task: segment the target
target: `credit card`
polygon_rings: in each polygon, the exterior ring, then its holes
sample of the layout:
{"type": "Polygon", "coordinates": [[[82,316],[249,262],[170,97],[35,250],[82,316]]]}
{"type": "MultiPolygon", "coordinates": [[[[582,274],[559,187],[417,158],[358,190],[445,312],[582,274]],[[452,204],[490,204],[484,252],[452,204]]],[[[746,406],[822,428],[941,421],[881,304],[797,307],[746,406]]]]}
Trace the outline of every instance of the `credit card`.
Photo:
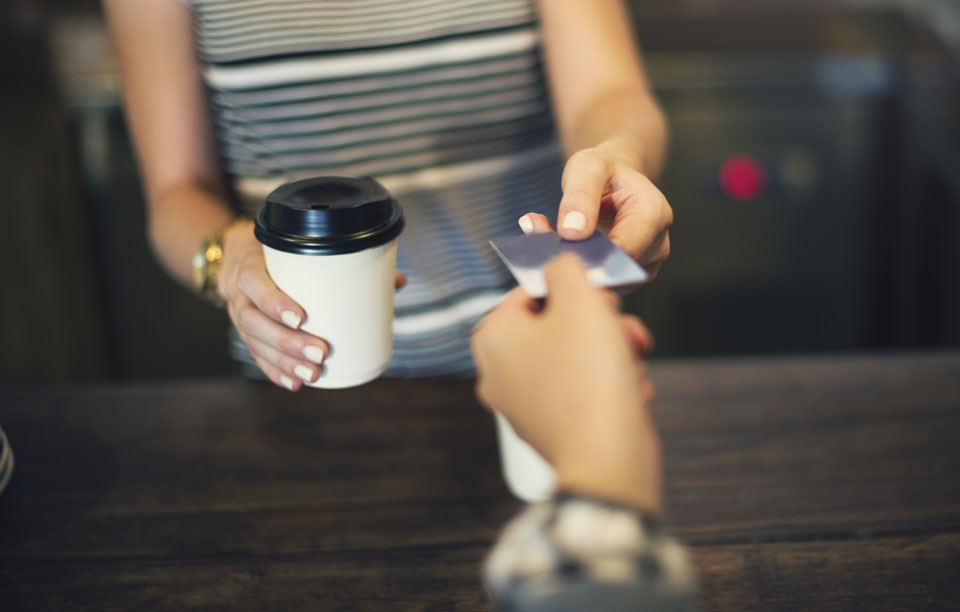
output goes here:
{"type": "Polygon", "coordinates": [[[513,236],[491,240],[490,244],[527,294],[535,299],[547,296],[547,287],[543,272],[543,265],[562,253],[571,252],[578,256],[586,267],[588,280],[596,286],[624,292],[648,281],[650,276],[641,266],[600,232],[595,232],[590,238],[580,241],[566,241],[554,233],[513,236]]]}

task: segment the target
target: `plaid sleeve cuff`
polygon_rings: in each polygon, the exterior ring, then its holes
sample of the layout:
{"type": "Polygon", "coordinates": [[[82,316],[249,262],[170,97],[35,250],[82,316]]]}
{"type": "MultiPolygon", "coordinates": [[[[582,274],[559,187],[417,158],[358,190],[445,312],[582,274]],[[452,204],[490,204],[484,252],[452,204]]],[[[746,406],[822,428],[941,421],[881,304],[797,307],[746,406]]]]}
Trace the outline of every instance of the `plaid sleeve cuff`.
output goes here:
{"type": "Polygon", "coordinates": [[[484,572],[486,585],[499,609],[525,609],[512,603],[540,595],[554,597],[571,588],[582,589],[583,585],[597,585],[598,593],[609,587],[637,587],[638,592],[668,592],[693,595],[693,579],[684,550],[676,540],[662,531],[655,521],[632,509],[599,500],[576,496],[562,496],[551,502],[529,506],[506,526],[486,562],[484,572]]]}

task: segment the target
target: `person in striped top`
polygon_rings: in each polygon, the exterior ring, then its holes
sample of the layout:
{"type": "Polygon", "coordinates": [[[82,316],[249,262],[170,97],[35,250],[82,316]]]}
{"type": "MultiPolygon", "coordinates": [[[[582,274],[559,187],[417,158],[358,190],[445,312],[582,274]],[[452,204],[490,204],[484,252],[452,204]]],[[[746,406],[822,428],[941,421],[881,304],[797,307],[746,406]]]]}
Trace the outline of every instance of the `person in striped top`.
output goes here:
{"type": "Polygon", "coordinates": [[[572,240],[586,238],[598,227],[654,274],[669,252],[670,205],[652,182],[662,164],[667,137],[665,118],[650,91],[622,0],[137,0],[105,0],[106,13],[120,54],[127,114],[143,175],[149,208],[149,235],[158,259],[174,277],[189,285],[199,269],[199,287],[223,300],[238,333],[233,352],[253,360],[270,380],[293,391],[320,376],[328,344],[298,329],[305,313],[272,283],[248,219],[271,189],[287,180],[320,175],[369,175],[383,183],[403,206],[408,223],[399,245],[398,265],[407,287],[397,295],[394,354],[388,376],[469,375],[474,369],[467,342],[473,325],[513,284],[486,241],[516,231],[549,231],[555,218],[561,235],[572,240]],[[220,259],[193,266],[200,245],[213,245],[220,259]]]}

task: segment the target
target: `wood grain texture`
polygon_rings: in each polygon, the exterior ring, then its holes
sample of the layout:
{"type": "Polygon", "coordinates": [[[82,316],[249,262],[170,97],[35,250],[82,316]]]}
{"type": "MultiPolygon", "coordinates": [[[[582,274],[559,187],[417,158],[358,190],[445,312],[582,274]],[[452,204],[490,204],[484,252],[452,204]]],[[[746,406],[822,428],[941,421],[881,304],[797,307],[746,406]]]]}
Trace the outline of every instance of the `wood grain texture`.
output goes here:
{"type": "Polygon", "coordinates": [[[902,529],[960,528],[960,454],[955,439],[960,427],[960,360],[954,355],[906,355],[898,357],[810,358],[784,361],[724,360],[701,362],[694,367],[677,364],[654,370],[661,398],[655,409],[666,449],[666,476],[670,522],[690,541],[761,540],[787,537],[897,532],[902,529]]]}
{"type": "Polygon", "coordinates": [[[936,535],[812,542],[785,542],[769,544],[740,544],[717,546],[693,546],[691,552],[700,576],[701,611],[705,612],[742,610],[811,611],[836,612],[854,610],[867,610],[875,612],[956,611],[960,600],[960,537],[956,532],[936,535]]]}
{"type": "MultiPolygon", "coordinates": [[[[0,501],[0,610],[244,610],[248,609],[397,610],[483,610],[488,605],[479,583],[479,564],[504,521],[521,508],[501,483],[492,418],[473,400],[472,381],[382,381],[350,391],[292,393],[237,381],[0,391],[0,420],[17,454],[17,474],[0,501]]],[[[960,354],[654,363],[652,371],[659,388],[655,415],[665,443],[670,526],[688,542],[701,574],[701,601],[704,610],[955,610],[960,524],[960,452],[953,438],[960,429],[960,354]]]]}

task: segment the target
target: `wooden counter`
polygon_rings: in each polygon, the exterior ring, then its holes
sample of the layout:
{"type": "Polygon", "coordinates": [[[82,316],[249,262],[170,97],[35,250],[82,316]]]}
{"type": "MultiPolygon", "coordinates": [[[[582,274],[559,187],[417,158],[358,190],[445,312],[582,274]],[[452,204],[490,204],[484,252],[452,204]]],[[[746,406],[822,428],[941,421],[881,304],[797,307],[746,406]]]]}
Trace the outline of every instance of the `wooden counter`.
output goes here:
{"type": "MultiPolygon", "coordinates": [[[[16,452],[17,468],[9,489],[0,496],[0,611],[53,610],[486,610],[489,606],[479,582],[479,564],[502,524],[522,506],[508,495],[501,481],[492,418],[475,403],[471,381],[381,381],[356,390],[289,392],[236,380],[0,391],[0,422],[16,452]]],[[[960,599],[960,353],[782,359],[655,362],[651,369],[659,390],[655,413],[664,440],[669,524],[689,545],[700,574],[702,610],[956,610],[960,599]]]]}

